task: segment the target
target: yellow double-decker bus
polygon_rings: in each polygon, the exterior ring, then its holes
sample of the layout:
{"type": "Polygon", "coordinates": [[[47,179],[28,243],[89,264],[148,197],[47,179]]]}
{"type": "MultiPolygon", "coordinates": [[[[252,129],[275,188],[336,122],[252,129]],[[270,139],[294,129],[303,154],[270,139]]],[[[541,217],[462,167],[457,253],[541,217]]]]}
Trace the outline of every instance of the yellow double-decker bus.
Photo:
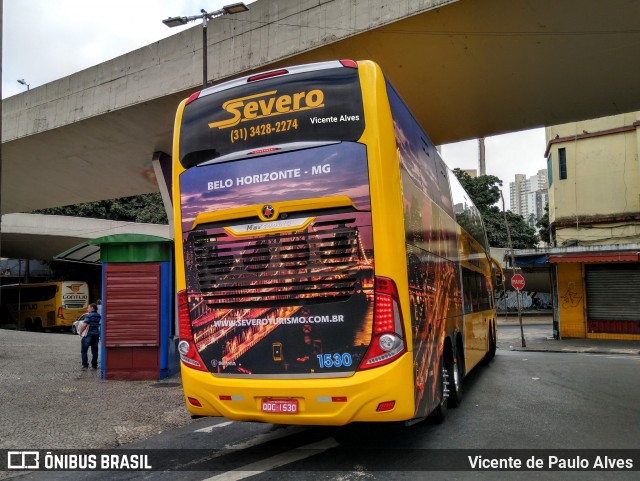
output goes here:
{"type": "Polygon", "coordinates": [[[173,187],[181,368],[186,403],[191,414],[284,424],[341,425],[358,421],[414,421],[432,415],[442,419],[448,406],[456,406],[462,400],[462,378],[477,364],[495,353],[495,315],[491,265],[483,222],[467,195],[378,66],[374,62],[345,60],[290,67],[242,78],[199,91],[181,103],[176,116],[173,155],[173,187]]]}
{"type": "Polygon", "coordinates": [[[0,286],[0,313],[3,325],[12,325],[19,329],[33,330],[40,331],[44,329],[70,329],[73,322],[87,310],[89,295],[88,283],[81,281],[52,281],[47,282],[28,284],[15,284],[0,286]]]}

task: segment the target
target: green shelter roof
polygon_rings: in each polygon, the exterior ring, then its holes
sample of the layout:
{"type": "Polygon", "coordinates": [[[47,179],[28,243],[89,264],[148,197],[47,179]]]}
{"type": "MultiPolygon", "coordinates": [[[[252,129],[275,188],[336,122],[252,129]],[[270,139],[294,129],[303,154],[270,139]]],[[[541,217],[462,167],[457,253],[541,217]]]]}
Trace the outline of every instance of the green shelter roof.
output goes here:
{"type": "Polygon", "coordinates": [[[123,234],[117,234],[109,235],[89,240],[88,243],[93,245],[110,244],[119,244],[142,243],[153,243],[172,242],[172,240],[163,237],[144,234],[133,234],[125,233],[123,234]]]}

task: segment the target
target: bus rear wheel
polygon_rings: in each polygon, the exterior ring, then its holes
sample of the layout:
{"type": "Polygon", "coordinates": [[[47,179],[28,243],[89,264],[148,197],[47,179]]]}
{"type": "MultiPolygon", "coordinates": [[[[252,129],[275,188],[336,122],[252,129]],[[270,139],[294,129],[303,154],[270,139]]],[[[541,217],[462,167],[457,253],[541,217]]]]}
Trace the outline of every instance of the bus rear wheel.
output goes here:
{"type": "Polygon", "coordinates": [[[450,386],[448,402],[448,407],[454,408],[459,406],[462,401],[462,390],[463,362],[460,353],[461,349],[456,349],[455,356],[449,370],[450,374],[449,385],[450,386]]]}
{"type": "Polygon", "coordinates": [[[440,397],[440,401],[436,409],[432,412],[430,416],[436,424],[442,423],[446,417],[449,394],[448,381],[449,376],[444,357],[443,355],[440,359],[440,366],[438,384],[438,388],[440,397]]]}
{"type": "Polygon", "coordinates": [[[488,332],[488,342],[487,351],[481,362],[482,365],[488,365],[493,358],[495,357],[497,344],[496,341],[496,335],[495,326],[491,323],[488,332]]]}
{"type": "Polygon", "coordinates": [[[490,334],[489,347],[489,359],[493,359],[495,357],[497,346],[497,340],[495,324],[493,324],[490,330],[491,336],[490,334]]]}

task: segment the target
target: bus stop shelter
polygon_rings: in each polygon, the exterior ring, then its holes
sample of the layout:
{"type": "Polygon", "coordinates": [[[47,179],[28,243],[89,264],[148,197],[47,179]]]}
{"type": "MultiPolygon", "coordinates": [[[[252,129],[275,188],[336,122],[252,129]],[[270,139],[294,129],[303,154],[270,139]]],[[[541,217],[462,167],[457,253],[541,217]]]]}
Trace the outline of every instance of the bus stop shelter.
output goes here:
{"type": "Polygon", "coordinates": [[[102,263],[102,289],[103,321],[101,325],[101,375],[103,379],[119,379],[130,380],[161,379],[177,373],[179,366],[176,335],[173,321],[174,303],[172,241],[162,237],[139,234],[116,234],[90,240],[58,255],[55,259],[81,262],[102,263]]]}

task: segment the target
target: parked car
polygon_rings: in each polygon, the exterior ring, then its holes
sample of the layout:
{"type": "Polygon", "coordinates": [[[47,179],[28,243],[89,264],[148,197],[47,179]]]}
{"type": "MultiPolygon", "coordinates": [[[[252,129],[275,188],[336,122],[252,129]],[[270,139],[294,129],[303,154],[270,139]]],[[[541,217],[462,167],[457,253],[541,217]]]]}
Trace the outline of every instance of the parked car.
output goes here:
{"type": "Polygon", "coordinates": [[[87,314],[85,313],[86,314],[82,314],[79,318],[74,321],[72,325],[71,330],[73,334],[79,334],[80,329],[81,325],[82,324],[84,319],[87,314]]]}

